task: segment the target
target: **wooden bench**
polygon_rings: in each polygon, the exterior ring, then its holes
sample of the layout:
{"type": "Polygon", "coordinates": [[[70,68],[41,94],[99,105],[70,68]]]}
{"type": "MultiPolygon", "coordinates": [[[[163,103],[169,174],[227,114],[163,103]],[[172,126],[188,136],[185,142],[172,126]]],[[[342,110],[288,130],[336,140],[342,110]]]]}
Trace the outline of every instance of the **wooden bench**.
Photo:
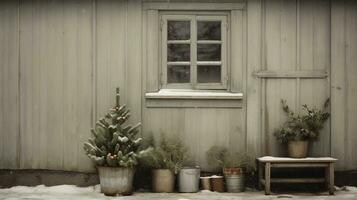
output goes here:
{"type": "Polygon", "coordinates": [[[334,164],[337,160],[337,159],[329,157],[300,158],[295,158],[279,157],[264,156],[257,159],[258,165],[258,172],[259,182],[258,184],[260,188],[263,184],[265,187],[265,194],[268,195],[271,193],[271,183],[321,183],[325,182],[331,196],[334,194],[334,164]],[[271,168],[325,168],[325,178],[271,178],[271,168]],[[262,176],[264,171],[264,177],[262,176]]]}

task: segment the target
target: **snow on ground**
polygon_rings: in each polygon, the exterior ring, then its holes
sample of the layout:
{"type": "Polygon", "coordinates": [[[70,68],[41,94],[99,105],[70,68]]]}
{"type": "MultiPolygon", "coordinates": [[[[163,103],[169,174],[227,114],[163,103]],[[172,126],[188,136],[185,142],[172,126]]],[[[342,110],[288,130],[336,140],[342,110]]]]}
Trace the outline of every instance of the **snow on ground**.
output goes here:
{"type": "Polygon", "coordinates": [[[133,196],[117,197],[108,197],[100,193],[100,187],[99,185],[88,187],[79,187],[71,185],[63,185],[48,187],[41,185],[34,187],[18,186],[6,189],[0,189],[0,200],[27,200],[31,199],[36,200],[61,200],[65,199],[76,200],[107,199],[120,200],[195,200],[259,200],[282,199],[317,200],[357,200],[357,187],[348,187],[338,188],[336,195],[331,196],[326,193],[316,194],[301,193],[295,194],[278,194],[265,196],[262,191],[249,190],[242,193],[220,193],[208,191],[202,191],[198,193],[152,193],[136,192],[133,196]]]}

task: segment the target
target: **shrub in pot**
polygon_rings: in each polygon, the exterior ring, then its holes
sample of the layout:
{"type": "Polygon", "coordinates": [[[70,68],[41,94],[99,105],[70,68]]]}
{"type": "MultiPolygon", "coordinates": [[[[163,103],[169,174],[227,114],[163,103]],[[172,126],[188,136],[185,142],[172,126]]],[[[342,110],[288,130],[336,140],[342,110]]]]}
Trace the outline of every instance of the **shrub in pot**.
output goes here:
{"type": "Polygon", "coordinates": [[[131,114],[125,105],[120,106],[120,102],[119,87],[116,90],[116,103],[115,107],[109,110],[105,117],[98,120],[95,125],[95,128],[91,130],[92,136],[88,141],[84,143],[84,149],[88,157],[94,162],[97,167],[99,174],[101,190],[104,194],[112,196],[117,194],[124,195],[130,195],[132,191],[133,176],[135,171],[134,167],[138,164],[139,149],[142,139],[138,135],[140,123],[134,126],[125,124],[131,114]]]}
{"type": "Polygon", "coordinates": [[[328,107],[329,103],[329,99],[327,99],[322,110],[314,108],[309,108],[306,104],[302,106],[302,113],[299,114],[292,111],[287,104],[285,100],[281,101],[284,111],[287,115],[287,120],[280,129],[277,130],[274,134],[278,140],[282,143],[287,143],[288,147],[288,153],[289,157],[298,158],[303,158],[307,156],[308,149],[308,145],[309,141],[315,140],[319,137],[320,131],[323,127],[326,120],[329,118],[330,114],[326,111],[328,107]]]}
{"type": "Polygon", "coordinates": [[[140,162],[145,166],[152,168],[152,188],[154,192],[173,192],[175,184],[175,174],[177,174],[182,167],[183,163],[186,159],[187,155],[187,151],[181,141],[175,138],[168,139],[164,136],[161,136],[161,139],[156,145],[151,137],[151,146],[147,149],[142,151],[140,158],[140,162]]]}
{"type": "Polygon", "coordinates": [[[234,152],[228,150],[227,148],[218,146],[213,146],[208,150],[206,154],[208,163],[212,165],[217,165],[223,169],[223,173],[226,181],[227,192],[241,192],[245,190],[245,174],[249,166],[250,160],[246,153],[234,152]]]}

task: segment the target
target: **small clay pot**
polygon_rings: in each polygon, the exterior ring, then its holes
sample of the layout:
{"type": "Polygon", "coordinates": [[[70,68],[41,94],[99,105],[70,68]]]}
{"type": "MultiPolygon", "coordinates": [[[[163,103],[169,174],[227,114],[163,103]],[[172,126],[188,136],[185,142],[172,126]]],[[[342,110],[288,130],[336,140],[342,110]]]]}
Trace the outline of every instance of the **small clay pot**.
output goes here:
{"type": "Polygon", "coordinates": [[[307,157],[308,147],[308,141],[304,141],[298,140],[299,141],[292,140],[290,141],[288,141],[288,153],[289,157],[296,158],[303,158],[307,157]]]}
{"type": "Polygon", "coordinates": [[[211,183],[209,182],[211,182],[210,178],[211,180],[211,177],[200,177],[201,187],[202,190],[211,190],[211,183]]]}
{"type": "Polygon", "coordinates": [[[223,176],[212,176],[210,180],[211,180],[211,185],[212,191],[219,192],[223,192],[225,191],[224,182],[223,176]]]}
{"type": "Polygon", "coordinates": [[[170,193],[174,191],[175,176],[173,172],[171,170],[167,169],[156,169],[152,170],[152,186],[153,192],[158,192],[158,193],[162,192],[166,193],[170,193]]]}

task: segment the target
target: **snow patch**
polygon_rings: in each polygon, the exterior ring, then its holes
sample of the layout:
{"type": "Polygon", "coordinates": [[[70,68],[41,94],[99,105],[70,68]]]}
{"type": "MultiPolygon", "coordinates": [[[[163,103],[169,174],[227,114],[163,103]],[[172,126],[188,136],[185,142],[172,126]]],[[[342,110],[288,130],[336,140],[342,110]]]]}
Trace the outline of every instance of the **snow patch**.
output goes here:
{"type": "Polygon", "coordinates": [[[336,195],[331,196],[326,192],[319,194],[276,194],[266,196],[263,191],[257,191],[253,190],[240,193],[220,193],[207,190],[203,190],[197,193],[158,193],[136,192],[132,196],[110,197],[104,196],[100,191],[100,186],[98,185],[87,187],[79,187],[72,185],[62,185],[47,187],[43,185],[32,187],[20,186],[4,189],[0,189],[0,200],[23,200],[28,199],[45,200],[49,199],[54,200],[62,200],[66,199],[75,200],[98,200],[102,199],[107,200],[107,199],[130,200],[258,200],[283,199],[313,200],[317,199],[322,200],[338,200],[342,199],[349,200],[357,200],[357,187],[347,186],[340,188],[336,191],[336,195]]]}

